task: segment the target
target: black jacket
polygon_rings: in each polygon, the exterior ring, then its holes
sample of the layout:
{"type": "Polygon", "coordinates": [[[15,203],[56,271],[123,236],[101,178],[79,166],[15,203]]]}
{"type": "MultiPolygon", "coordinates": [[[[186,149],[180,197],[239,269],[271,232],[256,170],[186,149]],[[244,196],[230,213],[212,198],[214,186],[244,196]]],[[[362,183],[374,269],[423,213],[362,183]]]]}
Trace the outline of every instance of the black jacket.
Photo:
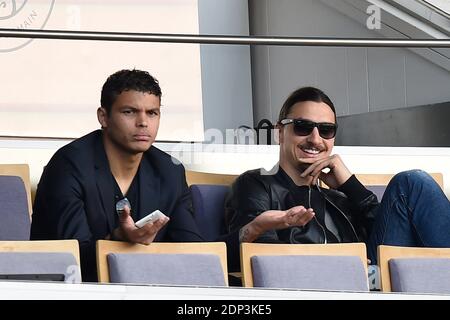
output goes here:
{"type": "Polygon", "coordinates": [[[256,242],[282,243],[315,243],[338,242],[353,242],[366,241],[372,226],[378,201],[375,195],[361,184],[354,175],[337,190],[326,189],[315,186],[296,186],[290,177],[280,167],[275,174],[267,174],[262,169],[247,171],[236,180],[226,203],[226,218],[229,231],[234,233],[261,213],[268,210],[286,210],[295,206],[300,205],[313,208],[316,214],[314,218],[306,225],[302,227],[291,227],[286,229],[269,231],[262,235],[256,242]],[[330,215],[335,225],[334,234],[324,222],[325,215],[330,215]],[[334,236],[337,228],[338,237],[334,236]]]}
{"type": "MultiPolygon", "coordinates": [[[[103,239],[118,226],[118,218],[115,210],[114,181],[104,149],[101,130],[97,130],[59,149],[52,158],[46,167],[39,182],[33,209],[31,235],[31,239],[79,239],[83,281],[96,281],[95,246],[96,240],[103,239]]],[[[140,212],[135,213],[136,221],[158,208],[171,219],[158,233],[154,241],[202,241],[192,214],[192,205],[189,191],[186,183],[184,166],[175,164],[171,156],[152,146],[143,156],[139,171],[139,204],[140,212]]]]}

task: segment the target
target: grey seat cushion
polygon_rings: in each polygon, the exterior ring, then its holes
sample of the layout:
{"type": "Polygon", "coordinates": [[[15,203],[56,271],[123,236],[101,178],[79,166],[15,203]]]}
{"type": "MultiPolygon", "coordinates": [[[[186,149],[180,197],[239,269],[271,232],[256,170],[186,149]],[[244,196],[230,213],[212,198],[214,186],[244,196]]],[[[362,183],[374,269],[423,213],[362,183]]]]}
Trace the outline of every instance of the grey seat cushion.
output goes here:
{"type": "MultiPolygon", "coordinates": [[[[81,277],[76,259],[71,253],[55,252],[0,252],[0,275],[45,275],[47,274],[62,275],[66,276],[61,280],[69,280],[70,282],[81,283],[81,277]]],[[[41,278],[45,281],[45,276],[41,278]]]]}
{"type": "Polygon", "coordinates": [[[281,256],[253,256],[251,259],[254,287],[286,288],[330,290],[368,291],[368,282],[364,267],[360,258],[355,256],[325,256],[303,255],[285,255],[281,256]]]}
{"type": "Polygon", "coordinates": [[[17,176],[6,176],[0,175],[0,240],[29,240],[31,223],[28,208],[28,201],[25,186],[21,178],[17,176]]]}
{"type": "Polygon", "coordinates": [[[107,255],[109,270],[110,282],[117,283],[131,283],[152,284],[175,285],[219,286],[226,286],[225,282],[224,275],[219,256],[210,254],[156,254],[112,253],[107,255]]]}
{"type": "Polygon", "coordinates": [[[397,292],[433,293],[450,294],[450,259],[446,258],[398,258],[389,260],[389,266],[392,291],[397,292]]]}
{"type": "Polygon", "coordinates": [[[365,185],[366,188],[374,193],[377,197],[379,201],[381,201],[387,186],[385,185],[365,185]]]}

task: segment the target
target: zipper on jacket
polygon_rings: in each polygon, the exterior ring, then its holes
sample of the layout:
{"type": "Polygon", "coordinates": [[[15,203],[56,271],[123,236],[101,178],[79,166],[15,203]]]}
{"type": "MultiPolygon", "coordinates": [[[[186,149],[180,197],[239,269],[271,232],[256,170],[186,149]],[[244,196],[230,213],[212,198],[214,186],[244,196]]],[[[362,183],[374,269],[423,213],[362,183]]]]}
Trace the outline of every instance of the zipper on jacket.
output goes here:
{"type": "Polygon", "coordinates": [[[357,240],[359,241],[359,238],[354,228],[354,227],[346,215],[325,195],[320,188],[319,183],[319,182],[317,179],[316,186],[317,188],[320,193],[324,196],[325,200],[329,202],[338,212],[340,212],[342,216],[343,216],[350,226],[357,240]]]}
{"type": "MultiPolygon", "coordinates": [[[[324,237],[324,244],[327,244],[327,237],[325,229],[322,224],[318,221],[317,217],[314,214],[314,217],[313,217],[321,229],[324,237]]],[[[308,208],[312,208],[311,205],[311,187],[309,184],[308,189],[308,208]]]]}

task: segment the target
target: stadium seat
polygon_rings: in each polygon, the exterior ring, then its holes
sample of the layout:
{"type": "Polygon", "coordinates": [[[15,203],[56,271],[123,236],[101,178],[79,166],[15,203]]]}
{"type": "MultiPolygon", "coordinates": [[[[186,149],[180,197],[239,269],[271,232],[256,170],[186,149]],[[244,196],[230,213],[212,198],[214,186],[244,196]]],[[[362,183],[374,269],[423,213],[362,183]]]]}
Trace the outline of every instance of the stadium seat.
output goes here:
{"type": "Polygon", "coordinates": [[[224,217],[225,217],[225,200],[229,190],[229,186],[220,185],[198,184],[190,185],[190,190],[192,197],[194,212],[194,218],[201,233],[205,240],[206,241],[217,241],[218,238],[226,232],[224,217]]]}
{"type": "Polygon", "coordinates": [[[182,243],[151,243],[149,246],[116,241],[98,240],[97,245],[97,258],[98,276],[100,282],[129,283],[168,285],[223,286],[227,286],[226,247],[224,243],[216,242],[182,243]]]}
{"type": "Polygon", "coordinates": [[[450,294],[450,248],[428,248],[389,246],[382,245],[378,247],[378,258],[380,267],[382,291],[389,292],[427,293],[446,294],[450,294]]]}
{"type": "Polygon", "coordinates": [[[32,194],[30,176],[30,170],[28,164],[0,164],[0,175],[14,176],[18,176],[22,179],[25,186],[26,194],[27,194],[28,206],[29,215],[31,216],[32,210],[32,198],[33,200],[32,194]]]}
{"type": "MultiPolygon", "coordinates": [[[[386,188],[388,184],[395,174],[354,174],[362,184],[366,186],[366,188],[372,191],[377,197],[380,202],[386,188]]],[[[429,173],[435,180],[439,184],[442,189],[443,187],[443,177],[442,173],[429,173]]]]}
{"type": "Polygon", "coordinates": [[[244,287],[293,288],[298,289],[360,291],[368,291],[366,247],[364,243],[332,244],[279,244],[241,243],[241,259],[244,287]]]}
{"type": "Polygon", "coordinates": [[[78,240],[55,240],[33,241],[26,241],[0,241],[0,279],[19,280],[29,280],[48,281],[57,280],[72,283],[81,283],[81,276],[78,240]]]}

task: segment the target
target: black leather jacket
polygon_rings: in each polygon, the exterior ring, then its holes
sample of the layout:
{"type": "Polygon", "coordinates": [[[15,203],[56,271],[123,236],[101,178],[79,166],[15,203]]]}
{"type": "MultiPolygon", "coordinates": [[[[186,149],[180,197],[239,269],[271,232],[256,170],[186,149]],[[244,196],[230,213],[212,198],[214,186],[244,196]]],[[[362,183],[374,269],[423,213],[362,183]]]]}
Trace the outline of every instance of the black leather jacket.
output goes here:
{"type": "Polygon", "coordinates": [[[378,203],[377,197],[360,183],[354,175],[350,178],[337,190],[326,189],[315,186],[296,186],[290,177],[280,167],[275,174],[261,174],[263,169],[252,170],[246,172],[236,179],[226,203],[226,222],[230,233],[235,232],[252,220],[261,213],[268,210],[286,210],[294,206],[301,205],[314,208],[315,216],[309,223],[302,227],[291,227],[286,229],[269,231],[262,235],[256,242],[282,243],[318,243],[341,242],[353,242],[366,241],[370,232],[378,203]],[[331,217],[332,223],[327,223],[331,217]]]}

